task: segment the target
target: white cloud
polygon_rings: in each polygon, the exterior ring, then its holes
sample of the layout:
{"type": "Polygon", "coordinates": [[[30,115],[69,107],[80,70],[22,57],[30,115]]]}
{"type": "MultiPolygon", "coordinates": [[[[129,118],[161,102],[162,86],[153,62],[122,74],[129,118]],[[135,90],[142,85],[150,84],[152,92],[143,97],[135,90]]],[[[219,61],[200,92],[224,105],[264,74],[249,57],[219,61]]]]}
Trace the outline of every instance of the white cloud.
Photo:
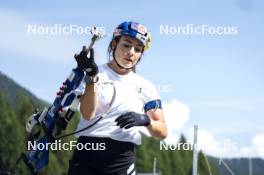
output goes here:
{"type": "MultiPolygon", "coordinates": [[[[240,144],[235,141],[228,138],[221,138],[208,131],[202,129],[198,129],[198,149],[203,151],[204,152],[208,155],[209,155],[221,158],[230,158],[251,157],[259,157],[264,158],[264,147],[263,149],[264,141],[264,133],[260,133],[255,135],[252,139],[252,141],[250,145],[246,146],[241,146],[240,144]]],[[[189,143],[193,143],[193,131],[191,130],[188,136],[189,139],[188,140],[189,143]]]]}
{"type": "Polygon", "coordinates": [[[206,153],[206,154],[211,155],[218,157],[230,157],[235,156],[235,154],[239,149],[239,144],[236,142],[228,138],[218,138],[213,134],[205,130],[199,129],[198,132],[198,144],[200,149],[206,153]]]}
{"type": "Polygon", "coordinates": [[[218,154],[216,149],[218,148],[218,141],[216,140],[214,135],[204,130],[200,130],[199,128],[198,133],[198,144],[201,148],[204,151],[208,154],[218,154]]]}
{"type": "Polygon", "coordinates": [[[237,151],[233,153],[229,153],[235,157],[250,157],[254,158],[255,157],[259,157],[263,159],[264,159],[264,146],[263,148],[264,142],[264,133],[256,133],[255,136],[252,137],[251,144],[247,146],[239,147],[238,151],[237,151]]]}
{"type": "Polygon", "coordinates": [[[260,133],[262,134],[257,134],[253,137],[252,141],[252,145],[256,154],[263,158],[264,158],[264,133],[260,133]]]}
{"type": "Polygon", "coordinates": [[[168,137],[166,138],[166,142],[169,143],[176,143],[178,140],[181,133],[181,131],[188,120],[189,120],[190,110],[187,105],[177,100],[173,100],[169,102],[165,102],[163,105],[163,109],[166,122],[168,130],[168,137]]]}
{"type": "Polygon", "coordinates": [[[249,146],[245,146],[247,147],[242,147],[240,148],[238,153],[236,154],[239,154],[235,157],[256,157],[256,154],[254,154],[253,148],[249,146]]]}

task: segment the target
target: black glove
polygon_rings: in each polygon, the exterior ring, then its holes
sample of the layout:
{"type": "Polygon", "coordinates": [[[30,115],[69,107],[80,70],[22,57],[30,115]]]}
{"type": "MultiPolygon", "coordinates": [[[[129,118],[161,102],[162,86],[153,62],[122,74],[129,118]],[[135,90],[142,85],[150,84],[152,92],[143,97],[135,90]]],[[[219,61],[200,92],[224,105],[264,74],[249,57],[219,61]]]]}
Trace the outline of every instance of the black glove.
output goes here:
{"type": "Polygon", "coordinates": [[[117,126],[121,126],[119,127],[122,128],[128,129],[135,126],[148,126],[150,124],[150,120],[148,116],[144,114],[140,114],[135,112],[130,112],[123,114],[116,119],[115,121],[117,122],[117,126]]]}
{"type": "Polygon", "coordinates": [[[85,71],[89,76],[94,77],[98,72],[98,67],[96,63],[94,61],[94,51],[92,47],[90,51],[90,55],[88,58],[87,54],[88,56],[88,52],[85,45],[84,47],[83,45],[83,48],[81,52],[79,53],[81,54],[75,54],[75,57],[74,55],[76,62],[77,60],[77,64],[78,68],[79,68],[85,71]]]}

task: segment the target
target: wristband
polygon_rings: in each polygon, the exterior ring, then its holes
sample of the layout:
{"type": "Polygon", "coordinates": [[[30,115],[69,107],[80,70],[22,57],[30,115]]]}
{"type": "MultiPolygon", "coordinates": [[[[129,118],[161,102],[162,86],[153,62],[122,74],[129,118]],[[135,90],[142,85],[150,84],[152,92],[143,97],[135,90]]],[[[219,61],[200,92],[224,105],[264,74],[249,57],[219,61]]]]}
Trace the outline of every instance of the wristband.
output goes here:
{"type": "Polygon", "coordinates": [[[86,85],[88,85],[93,84],[98,82],[99,78],[98,76],[94,76],[94,77],[87,75],[84,77],[84,79],[86,83],[86,85]]]}

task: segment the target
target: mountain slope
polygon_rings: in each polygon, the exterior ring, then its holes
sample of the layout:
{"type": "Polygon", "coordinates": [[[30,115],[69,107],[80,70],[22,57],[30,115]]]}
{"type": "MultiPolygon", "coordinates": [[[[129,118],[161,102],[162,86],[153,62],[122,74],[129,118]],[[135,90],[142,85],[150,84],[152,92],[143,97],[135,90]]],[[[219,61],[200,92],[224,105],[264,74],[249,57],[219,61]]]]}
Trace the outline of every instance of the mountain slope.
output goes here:
{"type": "Polygon", "coordinates": [[[21,94],[22,93],[29,97],[33,104],[37,106],[46,106],[49,104],[43,100],[40,99],[33,94],[29,91],[18,84],[10,78],[4,74],[0,71],[0,91],[2,94],[7,103],[8,103],[11,105],[16,105],[16,102],[19,97],[21,94]]]}
{"type": "MultiPolygon", "coordinates": [[[[232,159],[223,159],[224,162],[230,169],[235,175],[249,175],[249,159],[247,158],[236,158],[232,159]]],[[[253,158],[252,161],[252,174],[255,175],[263,175],[264,173],[264,160],[259,158],[253,158]]],[[[209,157],[210,162],[211,162],[214,164],[218,171],[220,175],[231,175],[231,173],[228,169],[223,163],[219,164],[219,159],[217,158],[209,157]]]]}

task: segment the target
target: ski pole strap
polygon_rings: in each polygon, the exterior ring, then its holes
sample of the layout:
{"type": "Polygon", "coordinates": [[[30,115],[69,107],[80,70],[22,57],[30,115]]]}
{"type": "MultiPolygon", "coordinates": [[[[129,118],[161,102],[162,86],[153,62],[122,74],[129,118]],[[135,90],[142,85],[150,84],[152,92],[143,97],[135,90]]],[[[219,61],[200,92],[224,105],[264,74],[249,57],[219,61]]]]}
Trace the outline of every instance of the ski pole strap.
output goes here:
{"type": "Polygon", "coordinates": [[[162,104],[160,99],[155,99],[157,100],[153,100],[146,103],[144,107],[144,111],[146,112],[152,109],[157,109],[158,108],[162,109],[162,104]]]}

